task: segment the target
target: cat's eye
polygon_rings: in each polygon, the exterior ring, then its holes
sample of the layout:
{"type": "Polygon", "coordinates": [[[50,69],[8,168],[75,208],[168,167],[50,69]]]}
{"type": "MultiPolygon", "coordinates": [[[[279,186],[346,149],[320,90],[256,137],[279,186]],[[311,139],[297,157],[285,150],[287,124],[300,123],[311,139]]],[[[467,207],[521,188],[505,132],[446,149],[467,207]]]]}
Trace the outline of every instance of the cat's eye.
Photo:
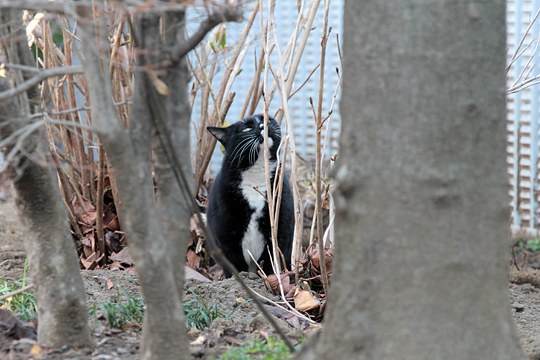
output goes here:
{"type": "Polygon", "coordinates": [[[252,127],[248,127],[250,126],[246,127],[246,128],[242,130],[242,132],[246,132],[252,130],[252,127]]]}

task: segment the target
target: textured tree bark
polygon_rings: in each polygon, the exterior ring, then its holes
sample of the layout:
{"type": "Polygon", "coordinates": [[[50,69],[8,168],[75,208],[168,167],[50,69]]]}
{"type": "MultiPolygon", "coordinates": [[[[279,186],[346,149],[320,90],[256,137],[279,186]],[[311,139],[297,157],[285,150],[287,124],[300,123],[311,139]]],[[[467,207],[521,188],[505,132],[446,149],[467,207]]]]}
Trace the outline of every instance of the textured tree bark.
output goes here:
{"type": "MultiPolygon", "coordinates": [[[[46,137],[42,130],[37,130],[22,143],[23,154],[32,154],[33,160],[23,155],[14,170],[17,174],[14,184],[20,216],[28,225],[31,232],[23,241],[29,261],[29,271],[36,294],[38,313],[38,342],[43,345],[53,347],[69,346],[74,347],[90,345],[90,334],[87,322],[87,311],[84,288],[72,239],[69,231],[66,212],[59,193],[58,184],[53,171],[44,164],[35,163],[35,158],[42,158],[47,152],[45,141],[46,137]]],[[[29,116],[29,109],[23,110],[16,98],[0,102],[0,138],[8,137],[18,130],[30,124],[23,120],[29,116]]],[[[0,77],[0,91],[8,90],[10,86],[6,79],[0,77]]]]}
{"type": "Polygon", "coordinates": [[[507,292],[506,259],[509,216],[505,162],[505,2],[501,0],[487,2],[454,0],[426,1],[421,0],[357,1],[348,0],[345,9],[344,54],[344,85],[341,112],[343,117],[340,160],[337,175],[339,185],[336,247],[334,273],[324,331],[313,347],[306,349],[300,359],[330,358],[349,359],[524,359],[513,325],[507,292]]]}
{"type": "MultiPolygon", "coordinates": [[[[16,176],[14,183],[20,216],[27,224],[32,233],[24,239],[24,244],[29,261],[29,272],[36,293],[38,312],[38,342],[43,345],[53,347],[90,345],[90,333],[87,323],[87,311],[84,288],[72,239],[68,228],[67,215],[59,194],[58,182],[54,173],[47,165],[46,156],[48,152],[44,131],[42,127],[33,132],[20,144],[21,156],[13,165],[16,176]],[[35,159],[40,159],[43,163],[38,163],[35,159]]],[[[32,88],[22,95],[0,102],[0,138],[5,138],[33,123],[28,119],[32,109],[38,108],[42,103],[36,88],[32,88]]],[[[14,41],[5,41],[3,50],[11,63],[33,66],[30,51],[26,43],[21,12],[6,9],[0,12],[2,27],[1,35],[5,39],[14,39],[14,41]]],[[[0,78],[0,92],[11,89],[7,79],[0,78]]]]}
{"type": "MultiPolygon", "coordinates": [[[[146,81],[142,81],[144,74],[139,74],[135,86],[135,95],[129,134],[117,121],[112,102],[112,92],[109,77],[101,71],[109,66],[99,67],[99,47],[95,45],[106,41],[106,38],[96,38],[95,24],[89,22],[81,22],[81,37],[84,43],[89,45],[84,47],[85,69],[87,75],[91,98],[93,126],[106,150],[111,167],[115,172],[120,200],[122,202],[121,211],[122,226],[128,238],[130,250],[137,268],[146,305],[141,352],[141,359],[183,359],[189,354],[182,305],[183,277],[180,282],[175,271],[183,271],[184,257],[173,256],[186,248],[173,249],[180,241],[171,243],[164,233],[161,225],[160,214],[156,207],[154,192],[151,179],[149,148],[151,132],[151,114],[148,109],[148,97],[142,97],[148,90],[146,81]]],[[[176,221],[188,223],[190,217],[176,218],[176,221]]],[[[177,238],[183,238],[182,234],[176,234],[177,238]]],[[[80,14],[89,19],[89,14],[80,14]]],[[[181,145],[189,148],[189,143],[181,145]]]]}
{"type": "MultiPolygon", "coordinates": [[[[184,282],[184,264],[176,259],[185,258],[186,242],[190,235],[189,221],[178,221],[178,219],[189,219],[193,213],[191,203],[179,186],[171,161],[171,154],[166,154],[164,150],[164,135],[169,136],[174,146],[167,151],[173,152],[176,159],[179,163],[181,170],[189,181],[193,180],[193,172],[191,164],[191,133],[190,129],[191,109],[188,100],[187,92],[190,75],[185,59],[181,58],[178,62],[159,70],[163,74],[161,78],[169,90],[169,96],[161,96],[154,90],[153,101],[149,101],[149,108],[154,120],[154,131],[152,140],[154,159],[154,167],[157,185],[156,194],[158,211],[160,215],[161,227],[170,247],[169,253],[174,265],[174,274],[180,291],[182,291],[184,282]]],[[[167,50],[185,41],[185,12],[180,12],[166,13],[163,17],[163,42],[161,46],[167,50]]],[[[155,40],[147,35],[147,32],[141,31],[146,39],[146,44],[156,44],[155,40]]],[[[191,197],[195,197],[192,183],[188,191],[191,197]]],[[[165,63],[163,56],[163,51],[157,51],[161,56],[160,63],[165,63]]],[[[148,81],[146,87],[154,86],[148,81]]]]}

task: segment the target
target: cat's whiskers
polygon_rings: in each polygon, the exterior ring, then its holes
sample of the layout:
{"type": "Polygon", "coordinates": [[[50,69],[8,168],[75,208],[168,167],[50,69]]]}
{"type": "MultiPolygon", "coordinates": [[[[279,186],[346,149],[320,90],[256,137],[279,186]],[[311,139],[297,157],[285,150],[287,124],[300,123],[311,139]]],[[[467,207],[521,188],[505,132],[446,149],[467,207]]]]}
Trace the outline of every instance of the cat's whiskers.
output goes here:
{"type": "Polygon", "coordinates": [[[231,162],[237,157],[239,153],[239,149],[247,142],[251,139],[249,138],[245,138],[240,141],[240,142],[234,149],[230,156],[231,160],[231,162]]]}
{"type": "Polygon", "coordinates": [[[249,161],[250,165],[253,165],[257,159],[258,151],[258,146],[261,145],[257,142],[259,141],[253,141],[250,149],[249,156],[249,161]]]}
{"type": "Polygon", "coordinates": [[[252,145],[253,142],[256,142],[256,138],[252,136],[251,137],[247,137],[247,138],[242,140],[240,144],[236,147],[234,152],[233,153],[235,154],[231,161],[231,164],[234,164],[235,159],[238,159],[237,164],[237,166],[240,166],[240,162],[242,158],[241,154],[243,154],[245,150],[249,149],[252,145]]]}

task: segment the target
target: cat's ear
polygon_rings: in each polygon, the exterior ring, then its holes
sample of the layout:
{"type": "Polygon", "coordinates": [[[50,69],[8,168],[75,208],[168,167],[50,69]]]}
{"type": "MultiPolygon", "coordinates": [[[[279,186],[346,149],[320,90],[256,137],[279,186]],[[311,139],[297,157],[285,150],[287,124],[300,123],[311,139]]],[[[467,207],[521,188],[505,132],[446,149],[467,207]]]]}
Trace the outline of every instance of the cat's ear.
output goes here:
{"type": "Polygon", "coordinates": [[[222,128],[224,127],[218,127],[208,126],[207,129],[219,142],[225,146],[227,141],[228,133],[228,127],[222,128]]]}

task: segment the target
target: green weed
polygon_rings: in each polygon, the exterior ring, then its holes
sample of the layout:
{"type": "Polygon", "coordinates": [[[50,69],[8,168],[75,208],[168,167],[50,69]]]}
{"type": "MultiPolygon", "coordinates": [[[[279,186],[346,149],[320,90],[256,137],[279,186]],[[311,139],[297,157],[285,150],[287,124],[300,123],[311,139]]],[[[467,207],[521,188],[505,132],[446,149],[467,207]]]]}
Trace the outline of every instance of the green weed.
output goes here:
{"type": "MultiPolygon", "coordinates": [[[[90,315],[96,317],[104,319],[109,327],[113,328],[124,329],[127,327],[136,327],[141,328],[144,314],[144,301],[142,297],[134,298],[121,287],[117,287],[117,299],[114,301],[107,301],[99,307],[95,305],[90,309],[90,315]]],[[[186,320],[186,324],[188,328],[197,328],[201,330],[209,326],[216,318],[221,317],[226,318],[227,316],[220,311],[217,304],[208,306],[204,302],[201,297],[195,294],[197,298],[183,303],[186,320]]]]}
{"type": "Polygon", "coordinates": [[[194,328],[201,330],[211,325],[214,320],[219,317],[226,318],[228,317],[218,309],[218,304],[207,305],[200,296],[192,292],[196,297],[195,299],[187,301],[183,303],[184,313],[185,311],[186,324],[189,329],[194,328]]]}
{"type": "Polygon", "coordinates": [[[102,315],[109,327],[113,328],[124,329],[127,327],[141,328],[143,320],[144,310],[144,301],[142,297],[134,298],[126,291],[121,287],[117,286],[117,301],[107,301],[98,308],[94,306],[91,310],[90,313],[95,316],[102,315]]]}
{"type": "MultiPolygon", "coordinates": [[[[35,295],[30,290],[27,292],[23,292],[8,298],[0,302],[0,308],[6,309],[11,311],[18,317],[24,321],[31,321],[37,319],[37,308],[35,295]]],[[[25,286],[25,281],[9,282],[0,279],[0,296],[9,294],[25,286]]]]}
{"type": "Polygon", "coordinates": [[[526,239],[520,240],[518,244],[521,249],[533,252],[539,252],[540,250],[540,238],[536,237],[537,238],[530,239],[526,239]]]}
{"type": "Polygon", "coordinates": [[[227,350],[224,354],[219,357],[219,360],[292,360],[294,357],[287,346],[282,340],[270,338],[267,341],[259,340],[252,341],[237,347],[233,347],[227,350]]]}
{"type": "MultiPolygon", "coordinates": [[[[10,297],[0,302],[0,308],[6,309],[11,311],[18,317],[24,321],[31,321],[37,319],[37,306],[35,294],[29,290],[10,297]]],[[[25,258],[23,270],[23,276],[20,281],[10,282],[4,280],[0,280],[0,296],[6,295],[25,287],[27,284],[28,277],[27,273],[28,267],[28,258],[25,258]]]]}

